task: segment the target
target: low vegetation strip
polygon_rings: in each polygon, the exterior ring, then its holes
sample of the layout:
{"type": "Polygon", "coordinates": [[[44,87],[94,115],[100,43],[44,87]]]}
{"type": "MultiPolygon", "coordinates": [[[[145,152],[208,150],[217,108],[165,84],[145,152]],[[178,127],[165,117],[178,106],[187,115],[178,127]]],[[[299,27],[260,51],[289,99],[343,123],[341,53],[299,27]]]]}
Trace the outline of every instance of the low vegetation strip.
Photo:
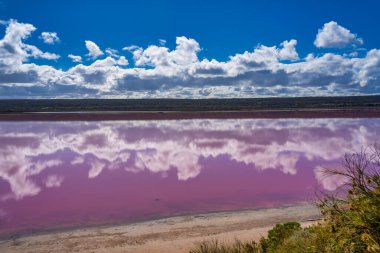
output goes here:
{"type": "Polygon", "coordinates": [[[92,111],[212,111],[275,110],[298,109],[336,109],[343,108],[347,109],[360,108],[380,108],[380,95],[374,96],[329,97],[307,97],[285,98],[252,98],[230,99],[25,99],[18,99],[0,100],[0,113],[40,112],[59,112],[92,111]]]}

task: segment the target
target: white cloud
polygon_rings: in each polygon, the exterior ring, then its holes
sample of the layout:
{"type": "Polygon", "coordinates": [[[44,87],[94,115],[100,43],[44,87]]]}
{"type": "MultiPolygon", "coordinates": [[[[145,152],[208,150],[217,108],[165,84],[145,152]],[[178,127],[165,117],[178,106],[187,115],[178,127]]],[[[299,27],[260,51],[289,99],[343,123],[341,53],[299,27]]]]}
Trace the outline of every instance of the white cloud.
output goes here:
{"type": "Polygon", "coordinates": [[[282,60],[290,60],[294,61],[299,60],[299,57],[295,47],[297,44],[297,40],[291,39],[293,40],[287,41],[285,41],[280,45],[284,47],[279,51],[279,59],[282,60]]]}
{"type": "Polygon", "coordinates": [[[355,77],[358,79],[360,86],[364,87],[370,85],[379,87],[380,81],[380,50],[374,49],[372,49],[372,50],[368,52],[365,58],[355,61],[354,68],[355,66],[355,77]]]}
{"type": "Polygon", "coordinates": [[[41,50],[34,46],[30,45],[25,45],[25,47],[24,47],[27,53],[28,51],[29,55],[35,58],[38,58],[50,60],[56,60],[60,58],[60,56],[56,54],[53,53],[43,52],[41,50]]]}
{"type": "Polygon", "coordinates": [[[121,56],[117,61],[117,65],[122,66],[127,66],[129,63],[127,59],[123,56],[121,56]]]}
{"type": "Polygon", "coordinates": [[[133,46],[128,46],[123,48],[122,50],[126,51],[131,52],[133,56],[133,60],[135,61],[139,59],[140,58],[143,51],[143,48],[141,47],[135,46],[137,45],[131,45],[133,46]]]}
{"type": "Polygon", "coordinates": [[[4,38],[0,42],[0,64],[9,65],[20,65],[31,57],[38,58],[54,60],[58,59],[59,55],[51,53],[43,52],[35,46],[23,43],[23,40],[27,39],[36,29],[33,25],[29,24],[20,23],[15,20],[9,20],[8,24],[6,29],[4,38]]]}
{"type": "Polygon", "coordinates": [[[59,43],[60,42],[60,38],[58,36],[56,32],[42,32],[40,37],[44,42],[44,43],[48,44],[52,44],[59,43]]]}
{"type": "Polygon", "coordinates": [[[77,63],[81,63],[82,61],[82,57],[77,55],[69,54],[68,57],[69,58],[74,62],[77,63]]]}
{"type": "Polygon", "coordinates": [[[85,45],[89,52],[87,55],[93,59],[97,59],[100,56],[104,55],[104,54],[101,50],[94,42],[87,40],[85,41],[85,45]]]}
{"type": "Polygon", "coordinates": [[[380,92],[380,54],[378,49],[353,54],[351,48],[342,54],[327,53],[321,55],[310,53],[301,60],[296,50],[297,40],[293,39],[272,46],[260,45],[252,50],[232,55],[225,61],[204,58],[200,60],[197,55],[201,50],[199,43],[194,39],[182,36],[176,38],[176,45],[174,49],[160,45],[151,45],[145,48],[134,45],[122,49],[132,53],[131,62],[116,49],[107,48],[104,54],[95,43],[86,40],[86,45],[89,49],[89,56],[96,61],[89,65],[80,64],[82,60],[81,56],[71,54],[67,56],[78,64],[65,71],[48,65],[40,65],[29,62],[36,58],[57,60],[59,55],[43,51],[24,42],[36,28],[30,24],[23,24],[12,20],[7,22],[5,37],[0,42],[0,85],[0,98],[19,97],[108,97],[128,98],[171,97],[191,98],[214,97],[249,97],[272,96],[309,96],[375,94],[380,92]],[[106,58],[97,59],[106,53],[106,58]]]}
{"type": "Polygon", "coordinates": [[[127,46],[122,49],[122,50],[127,51],[133,52],[134,51],[138,49],[141,49],[142,51],[142,48],[138,46],[134,45],[130,45],[132,46],[127,46]]]}
{"type": "Polygon", "coordinates": [[[159,68],[169,68],[173,70],[177,67],[182,66],[187,66],[198,61],[197,54],[200,50],[199,44],[193,39],[189,39],[183,36],[176,38],[176,43],[177,45],[175,50],[171,51],[166,47],[154,46],[150,46],[146,49],[142,51],[140,56],[136,60],[136,66],[151,66],[159,68]]]}
{"type": "Polygon", "coordinates": [[[110,48],[108,48],[104,51],[110,56],[115,57],[117,58],[120,57],[119,54],[118,50],[110,48]]]}
{"type": "Polygon", "coordinates": [[[314,42],[315,46],[322,48],[343,48],[347,46],[354,45],[363,45],[363,39],[357,37],[357,35],[352,33],[347,29],[337,24],[337,22],[332,21],[323,25],[323,29],[319,29],[318,33],[314,42]]]}
{"type": "Polygon", "coordinates": [[[166,46],[164,45],[168,42],[164,39],[159,39],[159,44],[162,46],[166,46]]]}
{"type": "MultiPolygon", "coordinates": [[[[0,41],[0,84],[7,85],[10,87],[31,87],[35,85],[42,86],[48,83],[56,83],[60,78],[62,71],[46,65],[39,65],[32,63],[28,63],[33,59],[57,60],[61,57],[56,54],[42,51],[38,48],[36,46],[24,43],[24,41],[31,36],[32,32],[37,29],[33,26],[34,25],[21,23],[15,20],[8,20],[4,37],[0,41]]],[[[1,90],[8,86],[0,86],[1,90]]]]}

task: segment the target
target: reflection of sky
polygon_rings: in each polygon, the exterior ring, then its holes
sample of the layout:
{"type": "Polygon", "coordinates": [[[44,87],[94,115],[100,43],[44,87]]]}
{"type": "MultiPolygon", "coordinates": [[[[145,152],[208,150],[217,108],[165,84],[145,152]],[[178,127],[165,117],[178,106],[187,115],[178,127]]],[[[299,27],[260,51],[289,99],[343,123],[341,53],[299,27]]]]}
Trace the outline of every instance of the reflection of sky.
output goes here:
{"type": "Polygon", "coordinates": [[[189,212],[211,211],[268,206],[307,200],[311,198],[318,180],[325,189],[332,190],[337,184],[336,180],[322,179],[318,170],[321,166],[335,166],[344,154],[374,143],[380,135],[380,119],[258,119],[224,120],[80,122],[0,122],[0,232],[17,231],[31,228],[136,219],[189,212]]]}

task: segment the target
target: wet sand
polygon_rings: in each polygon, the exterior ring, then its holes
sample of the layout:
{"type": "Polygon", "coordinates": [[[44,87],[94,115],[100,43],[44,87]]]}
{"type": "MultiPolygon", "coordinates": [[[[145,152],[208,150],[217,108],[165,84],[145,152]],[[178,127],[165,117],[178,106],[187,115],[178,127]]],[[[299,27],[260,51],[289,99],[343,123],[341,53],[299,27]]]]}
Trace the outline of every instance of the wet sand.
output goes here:
{"type": "Polygon", "coordinates": [[[221,241],[230,242],[237,238],[241,240],[257,240],[276,224],[289,221],[298,221],[305,227],[317,222],[320,217],[318,210],[313,204],[302,204],[300,205],[278,208],[212,213],[174,217],[125,225],[103,226],[83,228],[45,233],[28,235],[0,240],[0,252],[14,253],[19,252],[76,252],[117,253],[121,252],[152,253],[160,252],[173,253],[186,253],[201,241],[217,239],[221,241]]]}

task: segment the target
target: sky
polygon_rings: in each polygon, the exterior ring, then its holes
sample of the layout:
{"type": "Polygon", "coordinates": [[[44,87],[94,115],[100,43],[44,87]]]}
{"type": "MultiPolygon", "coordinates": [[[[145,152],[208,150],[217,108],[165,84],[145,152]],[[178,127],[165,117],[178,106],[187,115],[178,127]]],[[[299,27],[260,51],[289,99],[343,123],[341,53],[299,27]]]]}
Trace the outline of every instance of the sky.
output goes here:
{"type": "Polygon", "coordinates": [[[209,98],[295,96],[342,96],[380,93],[380,35],[378,31],[380,2],[375,0],[347,1],[311,0],[307,1],[253,0],[249,1],[205,0],[182,1],[166,0],[157,1],[145,0],[136,1],[64,0],[0,0],[0,99],[24,98],[209,98]]]}

